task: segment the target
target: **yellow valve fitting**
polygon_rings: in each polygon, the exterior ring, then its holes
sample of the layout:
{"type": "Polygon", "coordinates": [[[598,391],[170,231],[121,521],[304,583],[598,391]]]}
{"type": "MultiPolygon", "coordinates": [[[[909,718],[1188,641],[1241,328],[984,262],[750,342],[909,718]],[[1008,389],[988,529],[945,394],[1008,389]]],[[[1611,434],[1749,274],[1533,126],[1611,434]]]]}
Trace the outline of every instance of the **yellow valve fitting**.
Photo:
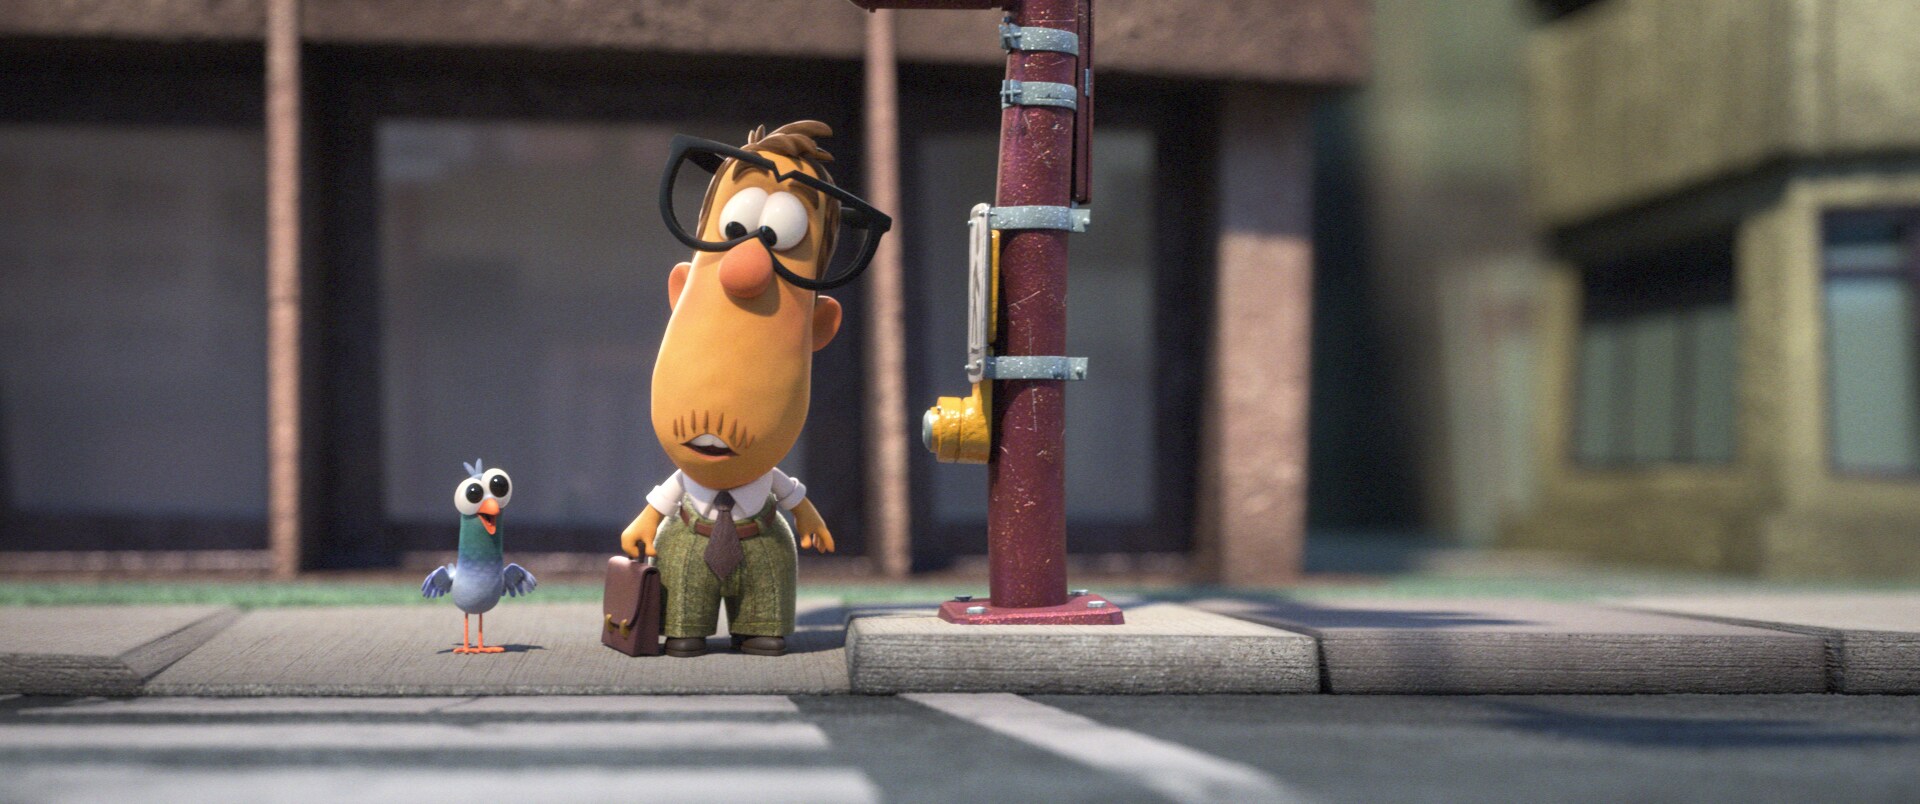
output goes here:
{"type": "Polygon", "coordinates": [[[969,330],[968,375],[976,379],[969,397],[942,397],[923,415],[922,441],[941,463],[987,464],[992,449],[991,402],[991,380],[984,379],[984,370],[991,353],[988,345],[997,335],[1000,232],[989,229],[989,205],[975,205],[969,217],[969,330]]]}
{"type": "Polygon", "coordinates": [[[991,400],[989,380],[974,384],[969,397],[939,397],[937,405],[927,410],[923,417],[923,441],[940,462],[986,464],[992,448],[988,416],[991,400]]]}

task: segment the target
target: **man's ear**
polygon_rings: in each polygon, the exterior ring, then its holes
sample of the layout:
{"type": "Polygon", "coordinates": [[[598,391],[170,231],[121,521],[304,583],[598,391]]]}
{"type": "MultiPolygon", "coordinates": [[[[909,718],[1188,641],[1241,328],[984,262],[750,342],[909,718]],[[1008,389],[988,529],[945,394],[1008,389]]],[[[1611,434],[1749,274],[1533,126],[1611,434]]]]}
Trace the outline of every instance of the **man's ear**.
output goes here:
{"type": "Polygon", "coordinates": [[[685,288],[691,267],[689,262],[681,262],[674,266],[670,273],[668,282],[670,298],[669,299],[670,309],[677,308],[677,302],[685,288]]]}
{"type": "Polygon", "coordinates": [[[840,304],[830,296],[816,295],[812,326],[812,338],[813,350],[818,351],[830,343],[836,335],[842,321],[842,309],[840,304]]]}

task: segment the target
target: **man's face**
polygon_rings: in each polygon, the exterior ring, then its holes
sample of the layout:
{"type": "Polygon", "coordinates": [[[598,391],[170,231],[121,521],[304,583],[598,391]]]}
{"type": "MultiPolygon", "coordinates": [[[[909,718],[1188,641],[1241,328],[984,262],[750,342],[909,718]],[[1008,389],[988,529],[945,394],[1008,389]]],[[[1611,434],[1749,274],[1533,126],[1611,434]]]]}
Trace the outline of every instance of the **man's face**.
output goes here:
{"type": "MultiPolygon", "coordinates": [[[[825,218],[817,192],[794,183],[776,183],[772,173],[736,163],[719,173],[698,237],[714,242],[771,227],[774,244],[751,238],[724,252],[696,252],[693,261],[676,266],[668,283],[674,309],[663,338],[653,378],[652,418],[655,434],[672,461],[693,480],[711,488],[731,488],[748,483],[775,467],[796,442],[807,416],[812,351],[828,342],[838,327],[839,309],[834,300],[779,280],[773,272],[771,253],[790,271],[807,278],[820,277],[825,218]]],[[[781,171],[806,169],[794,159],[768,154],[781,171]]]]}

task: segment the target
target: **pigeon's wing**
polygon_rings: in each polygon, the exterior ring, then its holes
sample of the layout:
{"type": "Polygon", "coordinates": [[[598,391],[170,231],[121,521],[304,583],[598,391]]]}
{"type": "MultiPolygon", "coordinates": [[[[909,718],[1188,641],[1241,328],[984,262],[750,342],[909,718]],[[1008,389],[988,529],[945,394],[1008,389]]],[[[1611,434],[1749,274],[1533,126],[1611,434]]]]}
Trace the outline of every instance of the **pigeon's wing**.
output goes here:
{"type": "Polygon", "coordinates": [[[534,575],[519,565],[510,562],[502,571],[502,575],[506,592],[510,596],[516,596],[528,594],[536,588],[538,582],[534,575]]]}
{"type": "Polygon", "coordinates": [[[428,598],[437,598],[447,593],[452,586],[453,578],[450,566],[443,566],[436,569],[424,579],[421,589],[422,596],[428,598]]]}

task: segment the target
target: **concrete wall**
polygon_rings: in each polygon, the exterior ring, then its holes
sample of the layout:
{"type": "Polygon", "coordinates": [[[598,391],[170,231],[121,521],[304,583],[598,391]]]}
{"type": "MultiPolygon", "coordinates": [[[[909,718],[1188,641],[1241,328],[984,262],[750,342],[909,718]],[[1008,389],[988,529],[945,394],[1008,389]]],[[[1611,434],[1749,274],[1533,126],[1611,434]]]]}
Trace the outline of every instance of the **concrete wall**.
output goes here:
{"type": "Polygon", "coordinates": [[[1784,158],[1878,152],[1920,148],[1920,50],[1913,46],[1912,32],[1920,29],[1920,3],[1892,0],[1608,0],[1540,28],[1529,43],[1528,64],[1534,102],[1534,184],[1538,213],[1549,226],[1565,225],[1784,158]]]}
{"type": "MultiPolygon", "coordinates": [[[[607,49],[857,59],[864,53],[864,12],[845,0],[543,0],[304,0],[302,30],[308,41],[332,43],[607,49]]],[[[1369,10],[1366,0],[1293,0],[1265,3],[1220,3],[1209,0],[1101,0],[1096,13],[1096,60],[1101,69],[1187,77],[1315,84],[1353,84],[1365,76],[1370,46],[1369,10]]],[[[259,40],[265,27],[264,0],[11,0],[0,3],[0,37],[259,40]]],[[[913,11],[898,15],[899,56],[906,61],[996,64],[1004,60],[997,36],[998,11],[913,11]]]]}
{"type": "MultiPolygon", "coordinates": [[[[1528,382],[1535,323],[1529,313],[1540,275],[1534,234],[1523,227],[1527,122],[1521,55],[1529,22],[1526,4],[1470,0],[1402,0],[1381,5],[1376,13],[1378,48],[1375,76],[1354,96],[1366,217],[1349,223],[1366,231],[1365,290],[1371,303],[1366,324],[1380,332],[1381,354],[1360,356],[1383,364],[1396,421],[1403,421],[1417,490],[1419,529],[1454,541],[1477,544],[1494,538],[1502,511],[1526,505],[1532,485],[1528,448],[1532,399],[1528,382]]],[[[1357,325],[1336,322],[1319,325],[1317,333],[1334,336],[1357,325]]],[[[1387,427],[1374,420],[1364,428],[1376,434],[1387,427]]],[[[1347,415],[1323,409],[1316,417],[1347,415]]]]}
{"type": "Polygon", "coordinates": [[[1820,249],[1822,211],[1838,207],[1920,206],[1920,175],[1862,172],[1797,179],[1764,224],[1773,230],[1775,253],[1768,257],[1780,266],[1773,285],[1780,298],[1779,319],[1765,328],[1776,345],[1779,369],[1771,389],[1780,407],[1777,431],[1759,436],[1773,442],[1780,497],[1779,506],[1761,521],[1755,540],[1763,574],[1799,577],[1920,577],[1920,479],[1839,474],[1833,470],[1820,249]]]}
{"type": "Polygon", "coordinates": [[[1678,190],[1694,182],[1749,169],[1776,155],[1807,147],[1808,81],[1821,50],[1813,17],[1825,3],[1814,0],[1608,0],[1542,27],[1532,37],[1527,58],[1534,106],[1533,179],[1537,212],[1547,225],[1562,225],[1678,190]]]}

